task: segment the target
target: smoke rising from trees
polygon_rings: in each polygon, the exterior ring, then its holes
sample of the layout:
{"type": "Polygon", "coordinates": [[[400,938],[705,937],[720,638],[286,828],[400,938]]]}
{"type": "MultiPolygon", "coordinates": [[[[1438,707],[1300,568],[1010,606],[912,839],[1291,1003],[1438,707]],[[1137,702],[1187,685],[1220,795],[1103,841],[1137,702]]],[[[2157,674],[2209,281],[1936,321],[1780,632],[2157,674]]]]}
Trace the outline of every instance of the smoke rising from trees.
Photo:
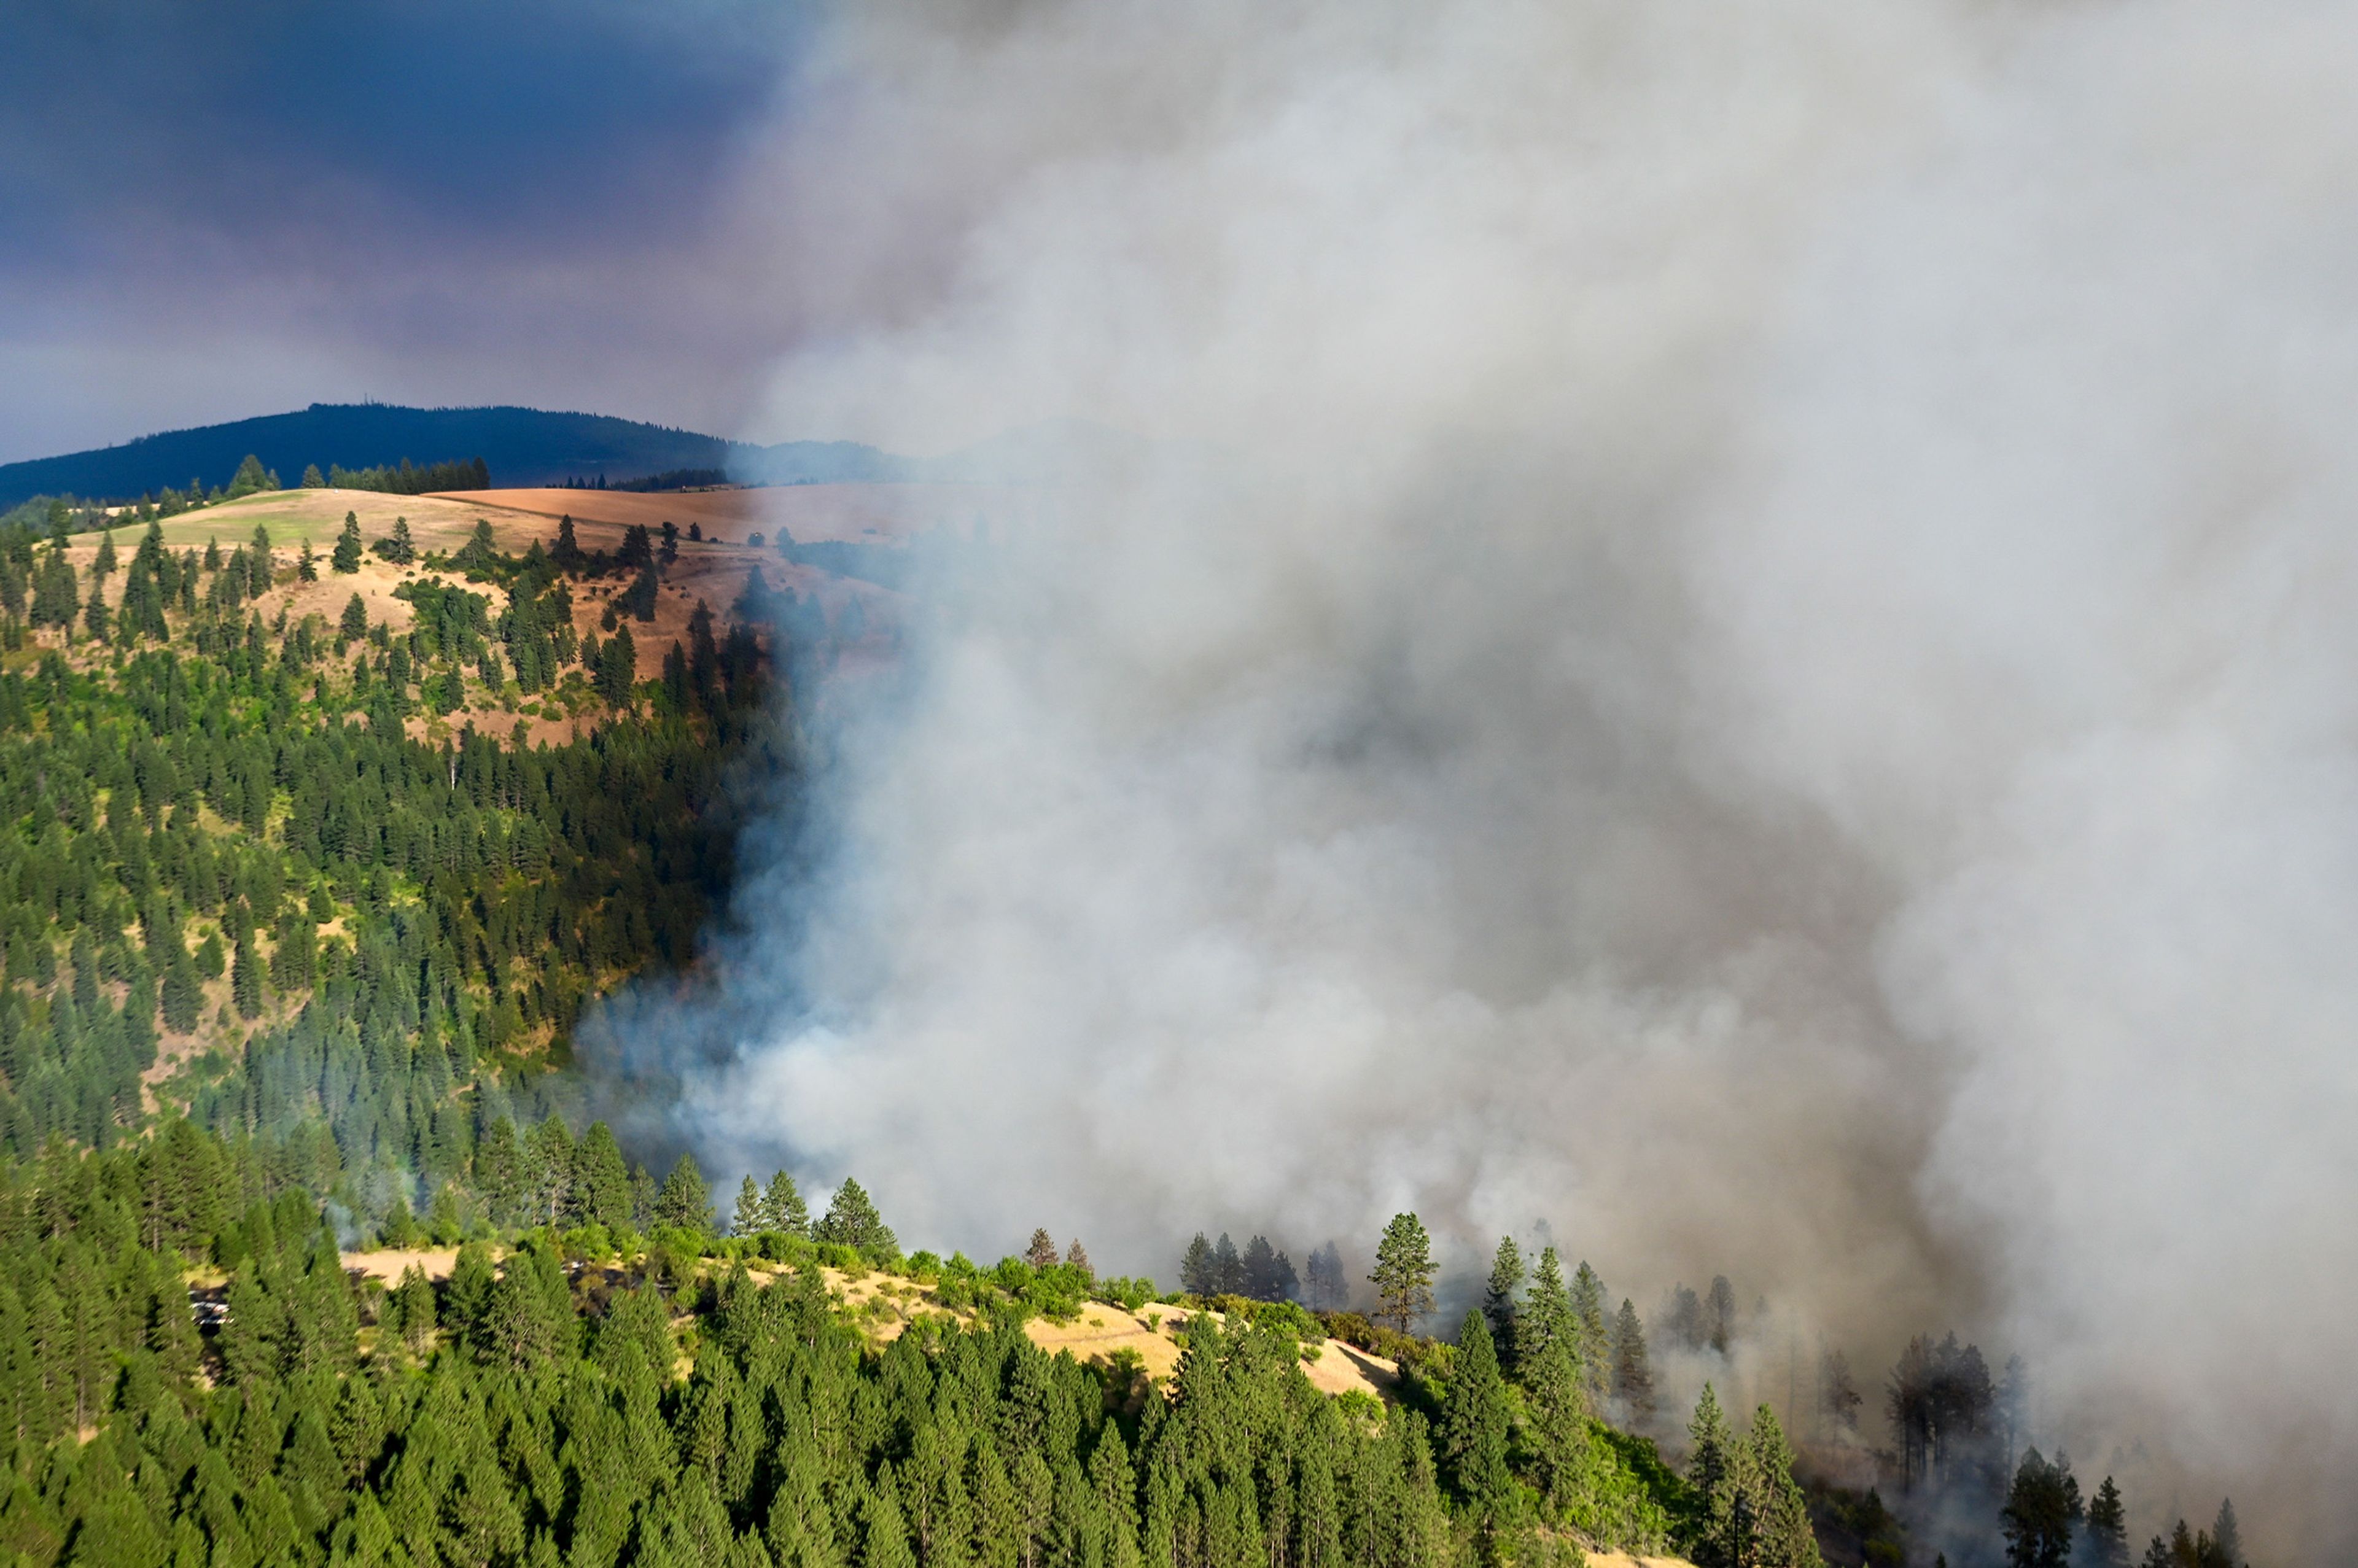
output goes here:
{"type": "Polygon", "coordinates": [[[860,1171],[912,1237],[1077,1230],[1115,1267],[1151,1266],[1210,1214],[1288,1235],[1372,1238],[1390,1213],[1417,1209],[1459,1290],[1535,1218],[1635,1295],[1725,1271],[1881,1368],[1914,1333],[1952,1323],[2039,1370],[2036,1439],[2092,1456],[2138,1437],[2314,1553],[2353,1539],[2322,1477],[2358,1455],[2351,1412],[2311,1369],[2348,1358],[2358,930],[2358,531],[2353,198],[2358,121],[2335,71],[2358,24],[2324,7],[1787,4],[1764,6],[1005,7],[954,26],[865,9],[824,37],[746,209],[775,230],[783,287],[835,327],[780,369],[772,422],[934,449],[1033,420],[1085,416],[1162,443],[1085,439],[1084,477],[1025,493],[976,569],[918,595],[901,675],[803,693],[822,805],[722,944],[736,998],[726,1062],[689,1081],[684,1125],[717,1170],[860,1171]]]}

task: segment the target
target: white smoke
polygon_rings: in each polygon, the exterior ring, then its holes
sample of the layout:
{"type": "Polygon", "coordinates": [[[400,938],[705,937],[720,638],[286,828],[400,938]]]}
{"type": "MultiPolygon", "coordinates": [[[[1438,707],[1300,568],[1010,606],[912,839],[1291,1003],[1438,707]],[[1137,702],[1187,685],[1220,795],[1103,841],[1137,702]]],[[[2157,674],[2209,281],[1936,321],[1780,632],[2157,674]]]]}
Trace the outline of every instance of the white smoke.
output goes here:
{"type": "Polygon", "coordinates": [[[2317,1553],[2351,1541],[2351,1509],[2324,1485],[2358,1450],[2330,1368],[2350,1356],[2358,1087],[2358,618],[2353,618],[2358,108],[2342,83],[2358,21],[2326,6],[1574,4],[1441,6],[1008,6],[958,27],[865,9],[825,34],[749,208],[825,335],[780,371],[772,422],[922,448],[1072,415],[1188,443],[1107,460],[914,613],[906,681],[825,693],[824,863],[756,882],[731,969],[785,981],[795,1007],[742,1015],[734,1060],[690,1085],[691,1125],[719,1164],[859,1174],[914,1240],[1012,1249],[1035,1223],[1087,1238],[1101,1264],[1163,1272],[1197,1226],[1266,1228],[1303,1249],[1416,1206],[1470,1274],[1497,1234],[1542,1218],[1621,1295],[1723,1273],[1821,1325],[1866,1372],[1909,1332],[1953,1323],[2043,1377],[2042,1417],[2092,1480],[2131,1436],[2188,1467],[2188,1513],[2234,1487],[2256,1538],[2317,1553]]]}

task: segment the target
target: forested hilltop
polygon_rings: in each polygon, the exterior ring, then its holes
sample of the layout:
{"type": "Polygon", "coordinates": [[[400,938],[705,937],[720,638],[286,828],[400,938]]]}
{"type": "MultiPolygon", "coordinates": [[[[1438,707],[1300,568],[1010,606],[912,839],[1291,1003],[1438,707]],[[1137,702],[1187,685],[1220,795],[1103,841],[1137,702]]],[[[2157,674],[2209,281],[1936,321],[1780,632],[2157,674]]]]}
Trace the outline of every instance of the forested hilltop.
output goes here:
{"type": "MultiPolygon", "coordinates": [[[[0,1554],[29,1563],[722,1563],[845,1567],[1571,1563],[1591,1551],[1682,1552],[1709,1568],[1779,1568],[1905,1552],[1874,1498],[1803,1489],[1790,1441],[1768,1405],[1738,1418],[1706,1386],[1673,1468],[1656,1448],[1646,1330],[1586,1267],[1501,1247],[1482,1306],[1434,1338],[1432,1248],[1414,1215],[1398,1217],[1358,1280],[1329,1242],[1294,1267],[1264,1239],[1190,1246],[1174,1292],[1097,1273],[1077,1240],[984,1265],[903,1249],[872,1199],[847,1180],[815,1218],[789,1174],[745,1183],[723,1217],[691,1158],[652,1173],[593,1115],[570,1045],[586,1008],[628,979],[693,971],[699,932],[728,895],[740,821],[735,770],[787,779],[784,640],[829,636],[827,621],[773,600],[755,563],[725,614],[698,605],[649,680],[628,634],[701,544],[632,531],[611,554],[560,525],[544,541],[344,527],[292,540],[53,503],[0,517],[0,1554]]],[[[2006,1529],[2030,1563],[2113,1549],[2065,1472],[2031,1453],[2016,1476],[2006,1529]]],[[[2236,1563],[2233,1515],[2158,1552],[2157,1563],[2236,1563]]],[[[1654,1336],[1723,1333],[1722,1281],[1705,1307],[1689,1292],[1654,1336]]],[[[1928,1421],[1958,1465],[1952,1400],[1928,1421]]]]}

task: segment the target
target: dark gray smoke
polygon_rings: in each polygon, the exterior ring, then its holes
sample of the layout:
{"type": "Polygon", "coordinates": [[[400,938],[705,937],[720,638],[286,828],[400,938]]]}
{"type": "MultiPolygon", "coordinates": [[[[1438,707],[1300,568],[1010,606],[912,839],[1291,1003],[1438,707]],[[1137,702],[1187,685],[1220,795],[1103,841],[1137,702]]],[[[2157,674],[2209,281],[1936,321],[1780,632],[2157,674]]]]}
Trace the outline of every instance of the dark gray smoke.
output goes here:
{"type": "MultiPolygon", "coordinates": [[[[2315,1558],[2351,1546],[2355,1416],[2330,1374],[2351,1358],[2358,1009],[2358,448],[2343,429],[2358,402],[2358,111],[2342,79],[2358,22],[2321,5],[1572,5],[993,7],[956,27],[862,9],[817,55],[748,210],[776,227],[784,285],[838,326],[778,373],[773,421],[922,449],[1076,415],[1168,441],[1011,496],[987,566],[918,595],[902,674],[806,693],[825,857],[762,881],[741,912],[730,1060],[689,1081],[687,1127],[718,1165],[860,1175],[913,1241],[1013,1249],[1034,1223],[1087,1238],[1100,1263],[1170,1274],[1178,1241],[1205,1224],[1359,1241],[1412,1206],[1470,1275],[1498,1232],[1540,1221],[1638,1302],[1722,1271],[1871,1370],[1910,1332],[1953,1325],[2037,1373],[2036,1436],[2069,1444],[2090,1483],[2134,1440],[2157,1455],[2134,1526],[2236,1495],[2258,1546],[2315,1558]]],[[[1782,1401],[1783,1351],[1752,1377],[1782,1401]]]]}

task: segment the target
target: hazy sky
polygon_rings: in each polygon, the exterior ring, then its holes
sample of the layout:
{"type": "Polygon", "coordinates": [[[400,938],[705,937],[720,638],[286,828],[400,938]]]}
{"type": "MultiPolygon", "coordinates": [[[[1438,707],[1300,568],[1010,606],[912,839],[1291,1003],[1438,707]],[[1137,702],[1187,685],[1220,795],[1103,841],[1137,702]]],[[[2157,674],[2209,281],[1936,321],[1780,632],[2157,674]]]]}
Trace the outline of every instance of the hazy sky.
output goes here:
{"type": "Polygon", "coordinates": [[[0,13],[0,462],[170,428],[362,396],[435,405],[504,401],[589,409],[735,433],[752,382],[792,336],[788,303],[742,285],[762,247],[730,214],[745,153],[773,118],[801,22],[790,5],[713,0],[654,6],[513,0],[322,5],[253,0],[195,7],[144,0],[36,1],[0,13]]]}

